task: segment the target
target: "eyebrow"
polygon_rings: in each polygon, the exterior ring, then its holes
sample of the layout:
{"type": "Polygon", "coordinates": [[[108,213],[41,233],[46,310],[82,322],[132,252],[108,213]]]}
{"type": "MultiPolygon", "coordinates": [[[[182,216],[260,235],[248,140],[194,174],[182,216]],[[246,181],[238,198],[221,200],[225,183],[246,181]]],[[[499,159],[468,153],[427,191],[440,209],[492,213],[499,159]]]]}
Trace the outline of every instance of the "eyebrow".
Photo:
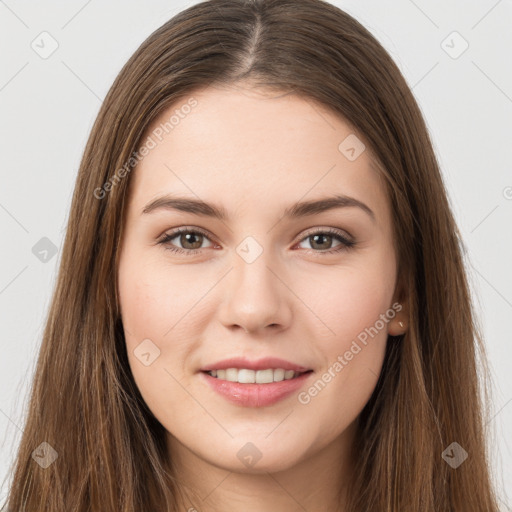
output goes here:
{"type": "MultiPolygon", "coordinates": [[[[174,196],[168,194],[150,201],[143,209],[141,214],[148,214],[160,209],[169,210],[176,210],[202,216],[212,217],[223,221],[227,220],[229,216],[224,208],[198,199],[174,196]]],[[[337,195],[308,201],[298,202],[286,209],[283,216],[286,218],[299,218],[313,215],[337,208],[354,207],[358,207],[369,215],[374,222],[375,220],[375,214],[366,204],[352,197],[344,195],[337,195]]]]}

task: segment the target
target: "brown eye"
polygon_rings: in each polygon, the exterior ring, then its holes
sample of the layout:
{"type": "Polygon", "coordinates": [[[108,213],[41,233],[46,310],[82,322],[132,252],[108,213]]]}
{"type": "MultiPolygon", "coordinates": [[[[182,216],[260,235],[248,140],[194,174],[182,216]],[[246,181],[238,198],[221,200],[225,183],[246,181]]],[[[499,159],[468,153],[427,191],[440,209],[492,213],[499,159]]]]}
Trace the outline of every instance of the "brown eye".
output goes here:
{"type": "Polygon", "coordinates": [[[207,235],[196,229],[179,228],[170,233],[166,234],[162,240],[158,243],[161,244],[167,249],[179,253],[184,253],[188,255],[194,254],[202,249],[204,241],[206,240],[211,242],[207,235]]]}
{"type": "Polygon", "coordinates": [[[330,254],[349,249],[357,243],[349,239],[340,232],[332,229],[324,229],[311,233],[301,240],[301,244],[308,240],[311,248],[311,252],[321,254],[325,253],[330,254]],[[338,243],[333,245],[333,244],[336,239],[338,243]]]}

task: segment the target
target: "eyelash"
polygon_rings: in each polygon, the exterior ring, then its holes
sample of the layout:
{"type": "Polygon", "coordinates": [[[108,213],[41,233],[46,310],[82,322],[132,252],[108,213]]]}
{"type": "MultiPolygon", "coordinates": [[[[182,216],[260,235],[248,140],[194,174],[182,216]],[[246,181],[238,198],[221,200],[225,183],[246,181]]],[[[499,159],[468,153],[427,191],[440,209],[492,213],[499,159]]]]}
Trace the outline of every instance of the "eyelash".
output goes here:
{"type": "MultiPolygon", "coordinates": [[[[320,229],[307,233],[298,243],[302,242],[309,237],[319,234],[332,235],[342,244],[336,248],[323,251],[315,250],[312,249],[307,251],[319,256],[336,253],[351,249],[356,245],[356,241],[352,241],[341,235],[339,231],[332,228],[328,228],[326,229],[320,229]]],[[[185,228],[178,228],[170,233],[166,234],[158,243],[164,246],[165,249],[174,252],[191,256],[196,254],[203,249],[183,249],[169,244],[170,240],[174,239],[179,235],[183,233],[201,234],[209,240],[211,241],[209,235],[204,231],[198,228],[192,228],[194,229],[183,227],[185,228]]]]}

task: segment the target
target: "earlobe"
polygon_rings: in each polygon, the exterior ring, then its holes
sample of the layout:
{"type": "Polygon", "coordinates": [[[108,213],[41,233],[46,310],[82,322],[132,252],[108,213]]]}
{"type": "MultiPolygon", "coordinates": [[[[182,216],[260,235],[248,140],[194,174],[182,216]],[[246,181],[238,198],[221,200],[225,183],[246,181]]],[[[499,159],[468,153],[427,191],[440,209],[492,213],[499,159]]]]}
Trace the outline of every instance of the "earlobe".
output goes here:
{"type": "Polygon", "coordinates": [[[407,326],[405,321],[400,320],[396,323],[398,324],[399,331],[397,335],[402,335],[406,333],[407,331],[407,326]]]}
{"type": "MultiPolygon", "coordinates": [[[[405,334],[407,331],[407,324],[404,320],[397,318],[395,318],[390,322],[388,330],[388,334],[394,336],[399,336],[405,334]]],[[[400,318],[402,318],[402,315],[400,315],[400,318]]]]}

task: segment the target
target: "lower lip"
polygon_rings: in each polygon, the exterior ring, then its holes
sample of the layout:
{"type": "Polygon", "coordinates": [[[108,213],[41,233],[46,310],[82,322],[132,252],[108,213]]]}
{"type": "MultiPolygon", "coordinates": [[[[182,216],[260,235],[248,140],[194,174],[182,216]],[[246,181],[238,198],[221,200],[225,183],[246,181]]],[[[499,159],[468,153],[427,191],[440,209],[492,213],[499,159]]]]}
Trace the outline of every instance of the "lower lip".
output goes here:
{"type": "Polygon", "coordinates": [[[205,372],[200,372],[212,389],[234,404],[247,407],[263,407],[272,405],[287,397],[300,389],[313,372],[304,373],[300,376],[295,378],[272,383],[260,384],[245,384],[223,380],[211,376],[205,372]]]}

